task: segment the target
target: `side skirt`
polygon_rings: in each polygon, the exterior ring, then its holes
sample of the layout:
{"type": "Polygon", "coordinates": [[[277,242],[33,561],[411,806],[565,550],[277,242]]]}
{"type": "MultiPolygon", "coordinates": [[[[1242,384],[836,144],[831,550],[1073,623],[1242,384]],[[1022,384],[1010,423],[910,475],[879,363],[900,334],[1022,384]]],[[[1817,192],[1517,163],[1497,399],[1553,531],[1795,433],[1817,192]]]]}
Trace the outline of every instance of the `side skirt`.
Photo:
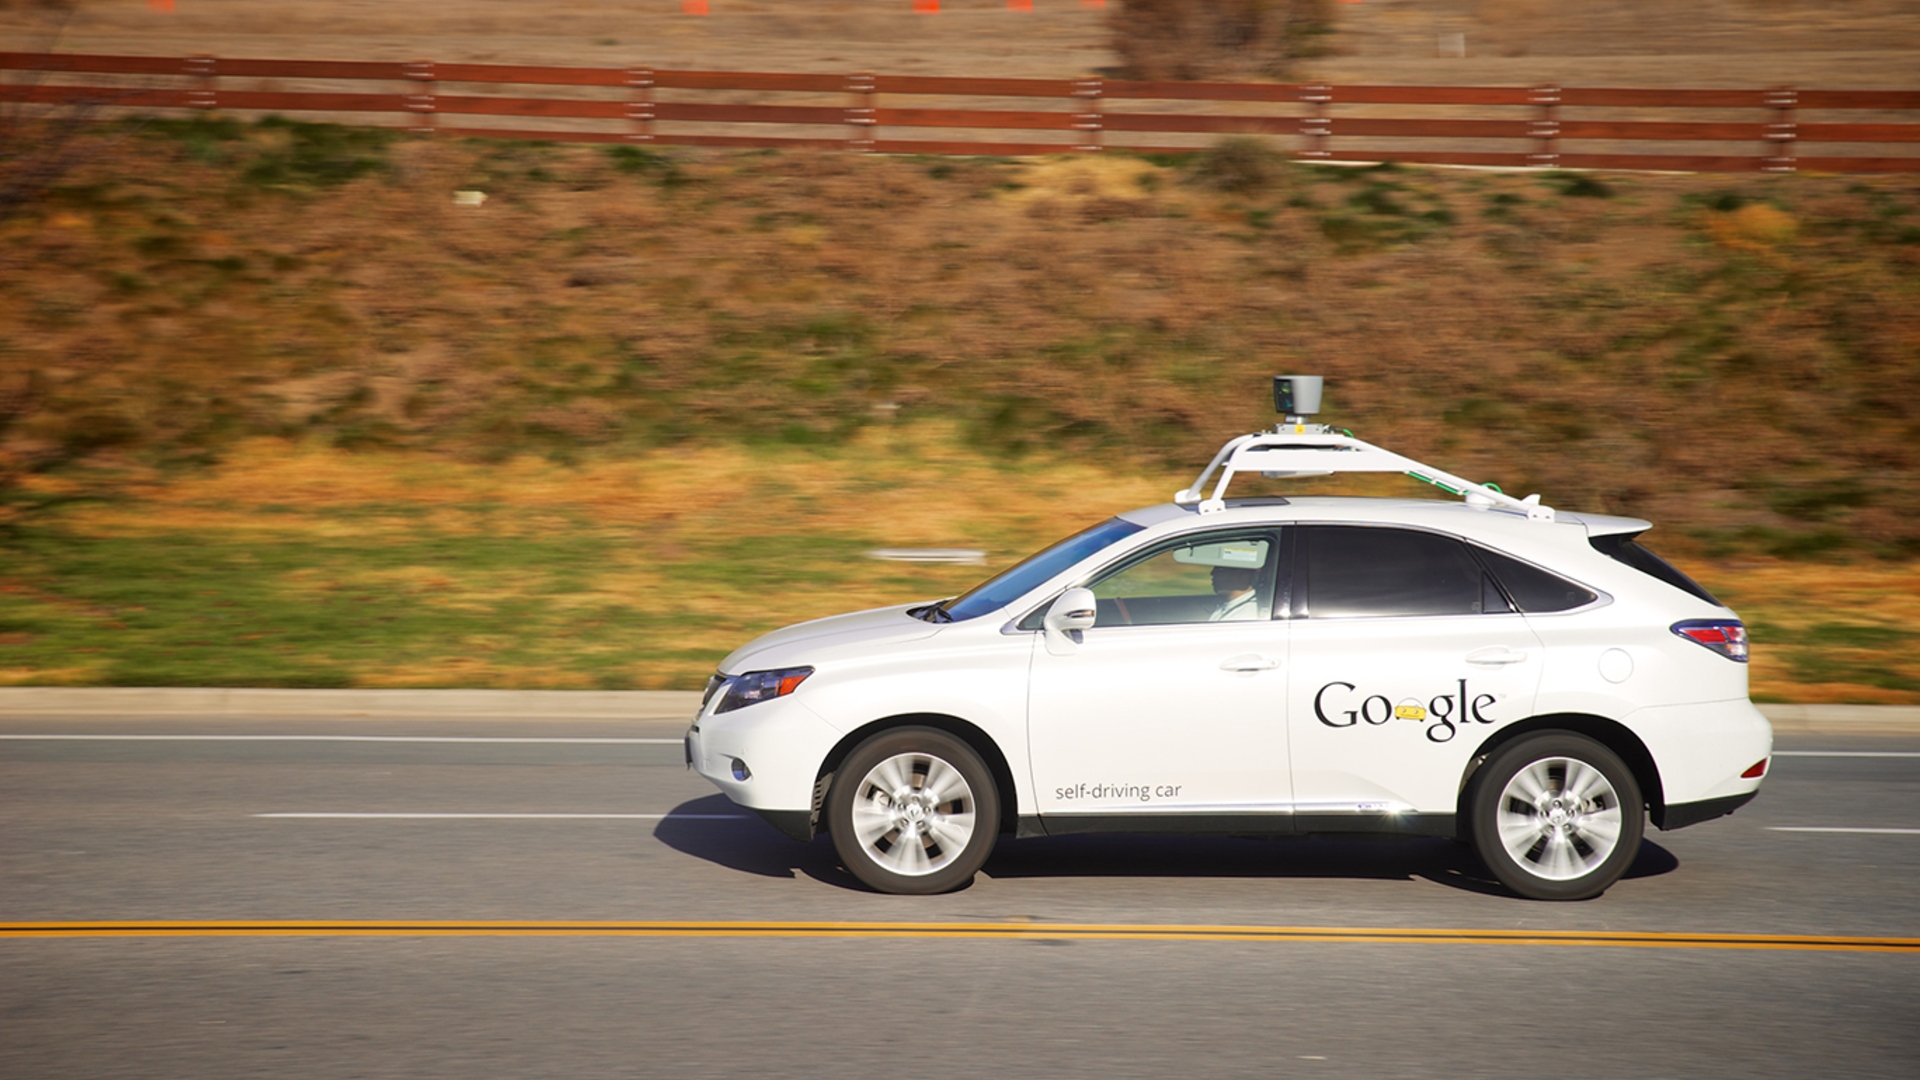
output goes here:
{"type": "Polygon", "coordinates": [[[1112,833],[1263,836],[1282,835],[1323,835],[1456,836],[1456,815],[1450,814],[1277,813],[1273,814],[1137,814],[1047,815],[1022,819],[1019,836],[1046,835],[1054,836],[1078,833],[1112,833]]]}

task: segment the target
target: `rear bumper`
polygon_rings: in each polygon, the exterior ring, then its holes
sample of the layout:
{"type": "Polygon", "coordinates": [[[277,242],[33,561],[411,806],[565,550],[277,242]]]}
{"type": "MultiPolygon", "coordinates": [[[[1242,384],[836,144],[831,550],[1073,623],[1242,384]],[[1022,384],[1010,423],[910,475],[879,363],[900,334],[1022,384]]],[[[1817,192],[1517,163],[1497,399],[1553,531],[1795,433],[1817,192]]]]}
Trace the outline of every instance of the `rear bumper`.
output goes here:
{"type": "MultiPolygon", "coordinates": [[[[1724,701],[1644,708],[1623,718],[1622,723],[1640,737],[1659,772],[1661,801],[1684,818],[1688,813],[1679,807],[1717,804],[1725,800],[1749,798],[1762,784],[1761,777],[1743,775],[1757,763],[1771,759],[1772,731],[1769,722],[1746,698],[1724,701]]],[[[1696,822],[1728,811],[1721,811],[1692,818],[1696,822]]],[[[1655,821],[1667,829],[1664,814],[1655,821]]]]}

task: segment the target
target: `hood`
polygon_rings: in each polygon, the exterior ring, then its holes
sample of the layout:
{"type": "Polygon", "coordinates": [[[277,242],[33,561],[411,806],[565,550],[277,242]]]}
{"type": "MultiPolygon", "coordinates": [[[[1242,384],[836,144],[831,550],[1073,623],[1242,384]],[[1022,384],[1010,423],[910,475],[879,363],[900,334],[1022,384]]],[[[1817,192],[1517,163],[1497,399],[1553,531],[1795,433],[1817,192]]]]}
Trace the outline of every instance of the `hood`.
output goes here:
{"type": "Polygon", "coordinates": [[[907,609],[920,606],[923,602],[838,615],[796,624],[768,633],[736,649],[719,664],[720,672],[731,675],[751,670],[762,670],[807,663],[825,650],[841,651],[853,646],[862,649],[929,637],[940,629],[938,625],[918,620],[906,614],[907,609]]]}

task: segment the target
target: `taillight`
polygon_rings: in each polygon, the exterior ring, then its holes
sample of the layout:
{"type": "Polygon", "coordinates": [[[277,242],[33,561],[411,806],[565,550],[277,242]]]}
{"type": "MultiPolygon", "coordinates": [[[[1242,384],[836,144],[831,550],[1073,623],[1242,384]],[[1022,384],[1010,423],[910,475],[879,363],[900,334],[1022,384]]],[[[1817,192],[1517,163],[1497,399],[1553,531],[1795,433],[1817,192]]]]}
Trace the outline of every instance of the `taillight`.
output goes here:
{"type": "Polygon", "coordinates": [[[1671,628],[1675,634],[1708,648],[1731,660],[1743,663],[1748,661],[1749,652],[1747,632],[1743,624],[1736,620],[1688,620],[1673,624],[1671,628]]]}
{"type": "Polygon", "coordinates": [[[1768,762],[1768,759],[1762,759],[1741,773],[1741,778],[1759,778],[1765,775],[1768,762]]]}

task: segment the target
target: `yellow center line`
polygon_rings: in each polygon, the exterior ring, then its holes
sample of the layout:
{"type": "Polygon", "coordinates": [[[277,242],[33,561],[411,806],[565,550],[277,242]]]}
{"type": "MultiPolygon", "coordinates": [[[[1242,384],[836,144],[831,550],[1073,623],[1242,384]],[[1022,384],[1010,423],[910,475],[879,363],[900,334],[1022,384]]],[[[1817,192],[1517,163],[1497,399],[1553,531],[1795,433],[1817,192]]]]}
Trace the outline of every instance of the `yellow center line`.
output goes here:
{"type": "Polygon", "coordinates": [[[1794,950],[1920,953],[1920,938],[1817,935],[1425,928],[1307,927],[1240,925],[1128,924],[1000,922],[952,923],[935,922],[359,920],[194,921],[140,920],[67,922],[0,922],[0,938],[361,936],[553,936],[993,939],[1288,942],[1315,943],[1534,945],[1601,947],[1794,950]]]}

